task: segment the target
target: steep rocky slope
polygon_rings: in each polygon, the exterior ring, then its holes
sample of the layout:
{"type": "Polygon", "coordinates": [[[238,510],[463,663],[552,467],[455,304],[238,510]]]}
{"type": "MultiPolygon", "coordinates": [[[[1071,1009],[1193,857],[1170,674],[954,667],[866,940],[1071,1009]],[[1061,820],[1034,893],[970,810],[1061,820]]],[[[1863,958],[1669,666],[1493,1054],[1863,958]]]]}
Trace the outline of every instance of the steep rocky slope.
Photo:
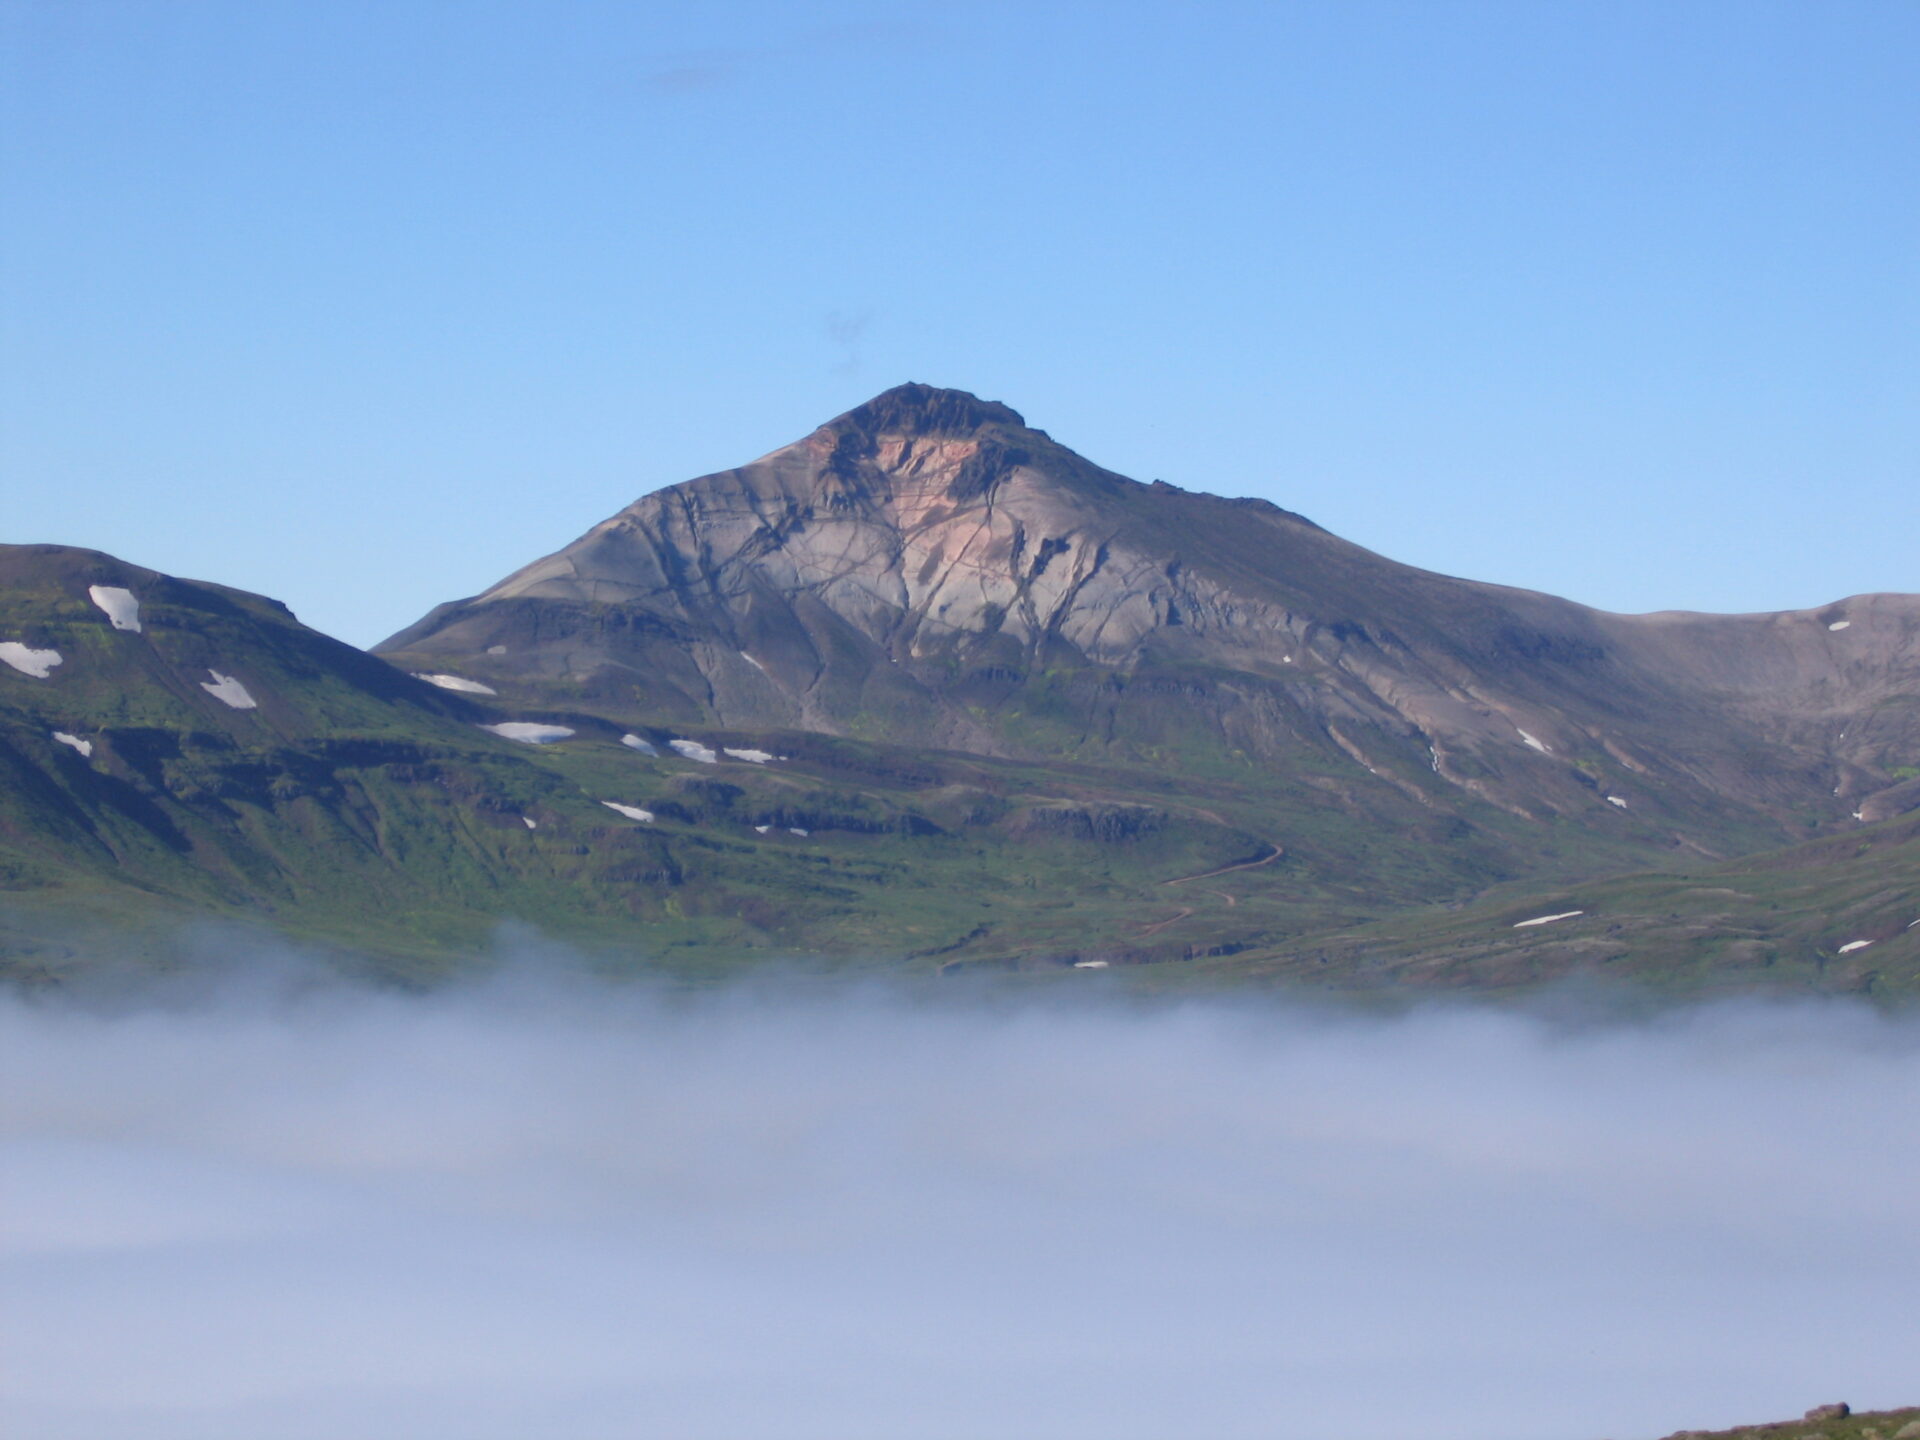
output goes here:
{"type": "Polygon", "coordinates": [[[1602,834],[1649,826],[1700,854],[1727,855],[1920,805],[1912,776],[1920,758],[1920,596],[1865,595],[1809,611],[1744,616],[1603,614],[1554,597],[1431,574],[1384,560],[1272,505],[1138,483],[1087,463],[1007,408],[959,392],[900,386],[755,463],[656,492],[473,599],[444,606],[378,648],[409,667],[455,667],[521,698],[540,694],[613,716],[797,729],[1002,756],[1202,767],[1233,755],[1292,771],[1326,768],[1356,790],[1391,790],[1428,812],[1469,813],[1485,804],[1524,820],[1571,819],[1602,834]]]}

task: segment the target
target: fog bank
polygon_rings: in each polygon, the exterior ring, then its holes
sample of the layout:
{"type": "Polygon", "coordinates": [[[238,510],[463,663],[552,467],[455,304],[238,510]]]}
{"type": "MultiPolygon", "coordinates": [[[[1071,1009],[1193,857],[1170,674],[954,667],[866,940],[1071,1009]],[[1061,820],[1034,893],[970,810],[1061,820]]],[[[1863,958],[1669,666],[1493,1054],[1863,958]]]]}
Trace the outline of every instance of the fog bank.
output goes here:
{"type": "Polygon", "coordinates": [[[1593,1440],[1779,1417],[1840,1397],[1860,1407],[1920,1402],[1920,1025],[1840,1004],[1734,1005],[1584,1028],[1480,1009],[1366,1018],[1226,999],[1151,1009],[1100,1003],[937,1003],[860,990],[683,998],[523,979],[422,998],[334,988],[296,998],[255,993],[113,1012],[0,999],[0,1418],[11,1440],[635,1440],[1593,1440]]]}

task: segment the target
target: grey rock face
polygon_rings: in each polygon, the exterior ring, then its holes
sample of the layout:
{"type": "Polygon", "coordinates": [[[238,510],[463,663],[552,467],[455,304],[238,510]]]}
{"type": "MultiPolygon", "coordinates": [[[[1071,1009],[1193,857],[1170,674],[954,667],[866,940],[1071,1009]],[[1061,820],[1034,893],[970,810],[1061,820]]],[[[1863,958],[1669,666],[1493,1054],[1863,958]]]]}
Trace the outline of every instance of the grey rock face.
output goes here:
{"type": "Polygon", "coordinates": [[[379,648],[416,669],[456,656],[468,672],[533,686],[556,684],[612,713],[815,730],[991,754],[1145,754],[1194,738],[1272,763],[1328,765],[1439,807],[1479,801],[1531,819],[1578,813],[1603,824],[1669,827],[1683,845],[1728,824],[1777,824],[1791,813],[1838,825],[1908,808],[1899,768],[1920,763],[1920,596],[1866,595],[1808,611],[1742,616],[1604,614],[1546,595],[1445,577],[1392,563],[1273,505],[1138,483],[1088,463],[1002,405],[951,390],[901,386],[755,462],[654,493],[472,599],[444,606],[379,648]]]}

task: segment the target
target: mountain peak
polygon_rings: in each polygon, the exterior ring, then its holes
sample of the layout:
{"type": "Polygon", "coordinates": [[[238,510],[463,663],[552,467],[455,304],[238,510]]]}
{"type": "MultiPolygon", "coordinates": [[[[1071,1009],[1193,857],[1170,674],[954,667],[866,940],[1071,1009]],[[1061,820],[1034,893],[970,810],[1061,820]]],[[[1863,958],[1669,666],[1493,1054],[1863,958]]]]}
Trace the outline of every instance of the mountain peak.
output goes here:
{"type": "Polygon", "coordinates": [[[885,391],[829,423],[832,428],[855,429],[870,435],[965,436],[989,424],[1024,427],[1026,422],[1019,412],[999,402],[983,400],[968,392],[909,382],[885,391]]]}

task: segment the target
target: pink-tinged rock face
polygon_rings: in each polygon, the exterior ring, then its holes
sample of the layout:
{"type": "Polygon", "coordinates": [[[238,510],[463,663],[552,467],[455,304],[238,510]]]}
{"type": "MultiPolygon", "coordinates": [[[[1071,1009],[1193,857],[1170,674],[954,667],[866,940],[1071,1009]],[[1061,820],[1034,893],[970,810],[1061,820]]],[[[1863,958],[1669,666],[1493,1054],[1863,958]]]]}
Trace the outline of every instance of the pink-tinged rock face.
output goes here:
{"type": "Polygon", "coordinates": [[[752,463],[648,495],[570,545],[383,646],[425,670],[441,655],[488,673],[636,687],[709,724],[782,726],[900,738],[951,748],[1012,755],[1042,742],[1009,721],[1028,686],[1077,674],[1084,716],[1060,720],[1061,733],[1115,745],[1180,728],[1263,764],[1325,766],[1435,806],[1484,801],[1529,821],[1566,813],[1617,827],[1664,825],[1731,805],[1782,817],[1815,800],[1840,823],[1920,745],[1920,597],[1871,595],[1814,611],[1744,616],[1602,614],[1554,597],[1429,574],[1374,555],[1274,506],[1135,482],[1092,465],[999,405],[957,392],[905,385],[752,463]]]}

